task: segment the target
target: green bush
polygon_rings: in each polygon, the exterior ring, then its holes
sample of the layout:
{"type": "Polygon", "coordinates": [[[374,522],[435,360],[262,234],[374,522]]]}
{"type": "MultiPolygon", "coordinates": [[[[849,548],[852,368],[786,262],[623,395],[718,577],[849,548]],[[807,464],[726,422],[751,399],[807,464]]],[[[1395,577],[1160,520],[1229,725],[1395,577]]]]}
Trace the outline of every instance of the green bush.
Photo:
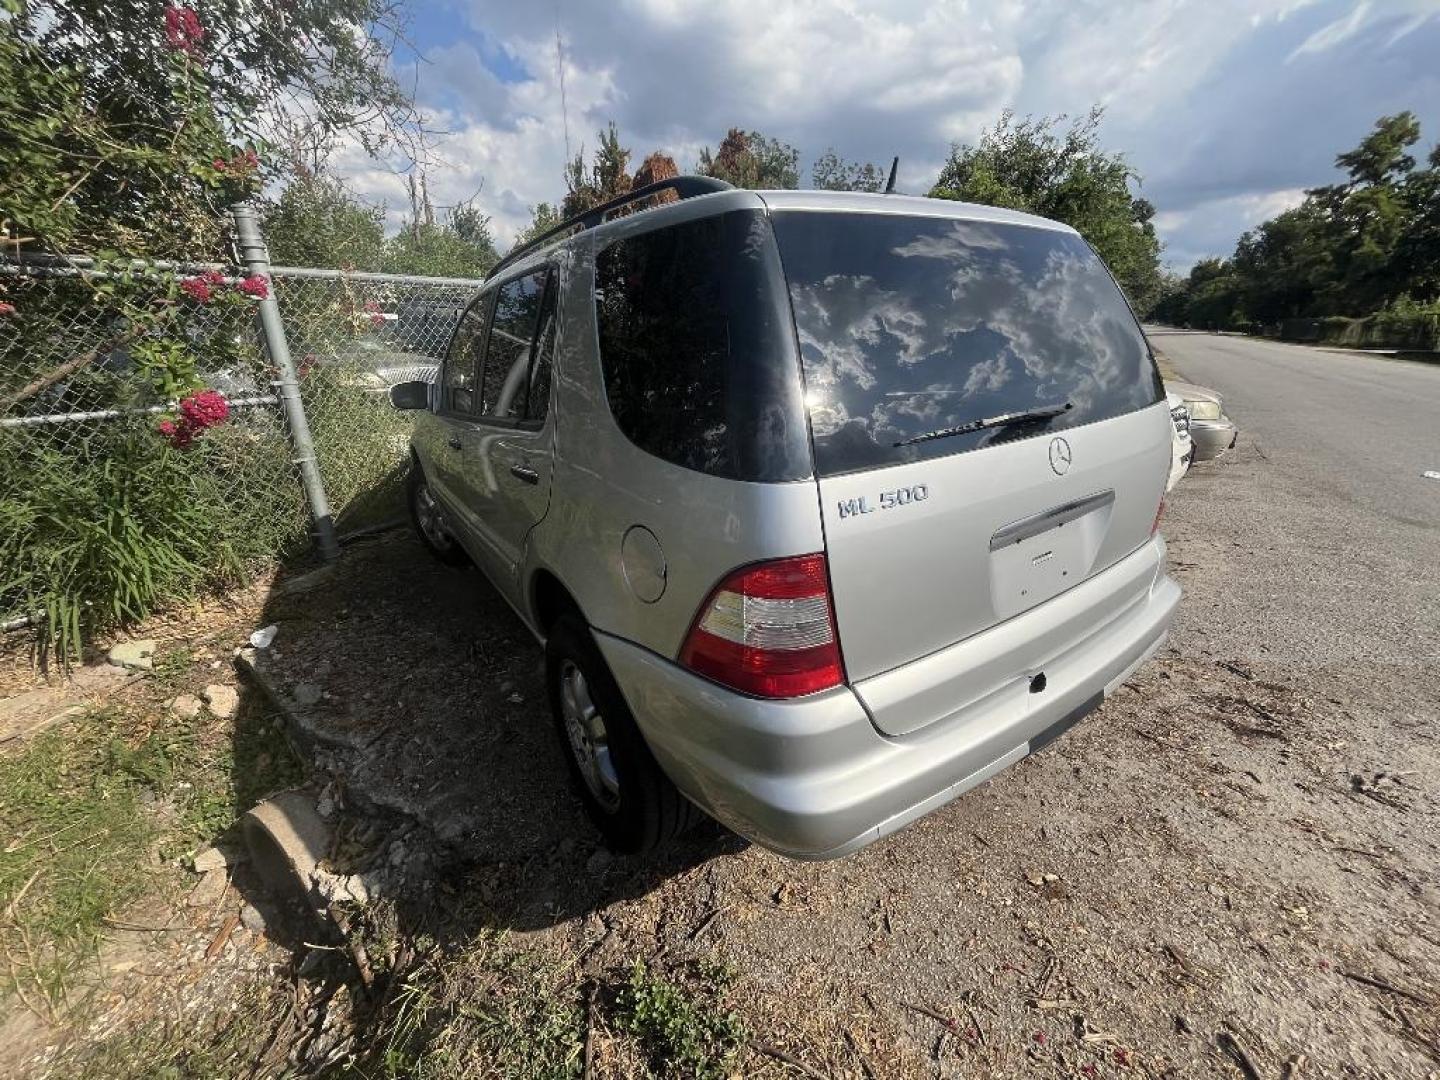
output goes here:
{"type": "MultiPolygon", "coordinates": [[[[296,518],[278,522],[275,513],[256,513],[255,498],[234,498],[225,482],[228,464],[251,450],[241,425],[227,425],[207,435],[187,450],[176,450],[156,434],[148,416],[129,420],[10,430],[0,438],[0,565],[6,568],[0,587],[0,610],[9,615],[40,615],[40,651],[65,663],[79,658],[81,642],[104,628],[143,619],[160,607],[194,596],[201,589],[244,579],[249,564],[273,554],[285,535],[295,535],[296,518]]],[[[273,490],[250,494],[274,500],[273,490]]]]}

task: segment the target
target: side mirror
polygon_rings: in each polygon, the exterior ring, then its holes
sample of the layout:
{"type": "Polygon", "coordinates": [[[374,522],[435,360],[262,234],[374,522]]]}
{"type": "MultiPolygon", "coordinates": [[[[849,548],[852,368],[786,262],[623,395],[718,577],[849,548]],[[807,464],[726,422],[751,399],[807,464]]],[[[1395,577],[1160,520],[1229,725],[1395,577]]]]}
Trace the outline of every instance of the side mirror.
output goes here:
{"type": "Polygon", "coordinates": [[[423,381],[408,381],[391,386],[389,393],[391,404],[396,410],[423,410],[429,408],[430,383],[423,381]]]}

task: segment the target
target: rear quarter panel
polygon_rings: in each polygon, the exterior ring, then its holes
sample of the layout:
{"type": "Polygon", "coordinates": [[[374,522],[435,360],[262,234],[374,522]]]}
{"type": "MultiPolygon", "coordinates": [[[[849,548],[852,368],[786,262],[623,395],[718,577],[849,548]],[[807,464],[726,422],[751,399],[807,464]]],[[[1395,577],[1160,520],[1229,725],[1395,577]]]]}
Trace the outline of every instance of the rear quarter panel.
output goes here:
{"type": "MultiPolygon", "coordinates": [[[[566,292],[563,322],[568,331],[557,349],[555,407],[558,412],[555,470],[549,513],[531,535],[527,567],[530,582],[542,567],[554,573],[576,600],[589,624],[667,657],[676,656],[700,604],[719,581],[734,568],[760,560],[824,550],[815,480],[762,484],[720,479],[667,463],[634,446],[617,427],[606,402],[592,299],[595,249],[624,230],[608,227],[599,234],[578,238],[568,252],[571,287],[566,292]],[[646,603],[629,585],[621,553],[626,532],[637,525],[653,532],[663,552],[665,588],[658,600],[646,603]]],[[[650,213],[676,216],[715,212],[714,199],[730,210],[760,204],[751,193],[737,191],[693,200],[650,213]]]]}

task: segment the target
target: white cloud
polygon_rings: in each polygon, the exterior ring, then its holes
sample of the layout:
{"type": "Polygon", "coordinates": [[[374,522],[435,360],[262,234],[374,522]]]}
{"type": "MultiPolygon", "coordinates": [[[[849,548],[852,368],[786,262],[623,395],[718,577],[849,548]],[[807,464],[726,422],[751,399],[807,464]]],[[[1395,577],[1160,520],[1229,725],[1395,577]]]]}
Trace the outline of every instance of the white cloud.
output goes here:
{"type": "MultiPolygon", "coordinates": [[[[608,4],[516,4],[499,0],[461,0],[464,23],[426,8],[416,15],[435,41],[418,73],[419,95],[445,134],[436,147],[445,164],[428,172],[433,201],[448,205],[484,188],[479,200],[503,245],[529,220],[528,206],[562,197],[567,116],[572,153],[612,118],[637,160],[655,148],[668,152],[686,169],[731,126],[760,130],[800,148],[803,169],[825,149],[883,164],[899,153],[901,190],[928,190],[952,141],[972,139],[1007,106],[1021,113],[1081,115],[1097,101],[1109,109],[1101,137],[1140,168],[1173,256],[1210,248],[1213,222],[1254,224],[1268,206],[1282,207],[1298,187],[1329,182],[1330,163],[1381,113],[1416,107],[1431,136],[1440,122],[1440,73],[1432,59],[1440,44],[1439,0],[1152,0],[1144,5],[1122,0],[728,0],[615,0],[608,4]],[[565,39],[567,111],[562,112],[556,70],[556,13],[565,39]],[[501,50],[515,71],[486,67],[501,50]]],[[[359,191],[385,199],[397,217],[407,205],[404,183],[351,153],[340,156],[341,169],[359,191]]]]}

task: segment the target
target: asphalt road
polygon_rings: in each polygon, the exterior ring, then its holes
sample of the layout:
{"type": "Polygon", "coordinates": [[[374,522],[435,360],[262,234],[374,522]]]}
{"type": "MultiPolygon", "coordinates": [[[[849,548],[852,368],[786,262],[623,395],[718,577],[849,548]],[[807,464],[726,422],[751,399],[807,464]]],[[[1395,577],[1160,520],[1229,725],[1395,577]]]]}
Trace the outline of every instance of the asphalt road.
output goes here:
{"type": "Polygon", "coordinates": [[[1264,450],[1295,458],[1294,465],[1313,474],[1325,489],[1406,524],[1440,528],[1440,481],[1424,479],[1425,470],[1440,471],[1440,365],[1392,360],[1364,353],[1347,353],[1232,336],[1149,329],[1152,340],[1190,380],[1224,392],[1229,415],[1254,435],[1264,450]]]}
{"type": "Polygon", "coordinates": [[[1397,705],[1407,684],[1433,703],[1436,692],[1435,660],[1440,657],[1440,481],[1423,478],[1425,470],[1440,470],[1440,367],[1227,336],[1159,332],[1151,338],[1183,377],[1223,392],[1227,413],[1242,429],[1238,446],[1219,460],[1194,467],[1171,499],[1176,518],[1208,519],[1209,528],[1178,531],[1176,537],[1192,537],[1186,559],[1223,571],[1230,586],[1207,612],[1192,610],[1181,620],[1184,633],[1225,636],[1230,648],[1305,665],[1348,667],[1381,664],[1397,680],[1397,705]]]}

